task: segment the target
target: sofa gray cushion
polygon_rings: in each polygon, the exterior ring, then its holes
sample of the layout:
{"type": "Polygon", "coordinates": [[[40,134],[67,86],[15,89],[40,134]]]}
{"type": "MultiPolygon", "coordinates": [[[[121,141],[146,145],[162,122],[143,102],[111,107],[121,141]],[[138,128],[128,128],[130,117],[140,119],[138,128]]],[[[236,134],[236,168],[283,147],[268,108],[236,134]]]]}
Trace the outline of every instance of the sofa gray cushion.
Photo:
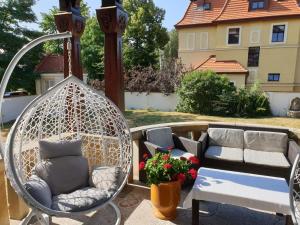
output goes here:
{"type": "Polygon", "coordinates": [[[217,128],[216,128],[210,128],[208,129],[209,141],[209,145],[212,146],[219,146],[235,148],[239,148],[243,149],[244,147],[244,131],[240,129],[217,128]]]}
{"type": "Polygon", "coordinates": [[[41,178],[48,184],[53,195],[57,195],[65,193],[69,193],[75,190],[88,186],[89,171],[88,166],[88,161],[84,157],[80,156],[64,156],[66,157],[55,158],[44,160],[37,164],[35,168],[35,173],[41,178]]]}
{"type": "Polygon", "coordinates": [[[158,128],[150,129],[146,131],[147,140],[152,143],[161,147],[175,146],[174,143],[172,135],[172,131],[170,127],[161,127],[163,128],[158,128]]]}
{"type": "Polygon", "coordinates": [[[121,168],[119,167],[96,167],[92,172],[92,173],[89,180],[89,184],[91,187],[95,187],[101,189],[107,190],[113,192],[117,191],[118,187],[122,184],[120,182],[121,174],[121,168]]]}
{"type": "Polygon", "coordinates": [[[205,153],[205,157],[211,159],[219,160],[223,160],[237,162],[243,162],[243,158],[244,152],[243,154],[243,149],[238,148],[234,148],[218,146],[209,146],[205,153]]]}
{"type": "Polygon", "coordinates": [[[288,142],[288,135],[285,133],[272,132],[260,131],[245,131],[244,136],[245,148],[254,150],[272,152],[280,152],[284,154],[288,153],[287,152],[288,142]]]}
{"type": "Polygon", "coordinates": [[[179,149],[173,149],[171,152],[171,157],[177,159],[181,159],[179,158],[183,157],[187,159],[191,158],[189,157],[195,156],[194,154],[187,152],[184,151],[179,149]]]}
{"type": "Polygon", "coordinates": [[[68,212],[78,212],[90,209],[106,202],[112,197],[113,193],[104,190],[89,187],[67,194],[63,194],[56,196],[53,197],[52,209],[54,210],[68,212]]]}
{"type": "Polygon", "coordinates": [[[44,206],[48,208],[51,208],[52,202],[52,194],[50,189],[47,183],[36,175],[32,175],[29,179],[24,185],[25,188],[32,197],[37,201],[44,206]]]}
{"type": "Polygon", "coordinates": [[[40,140],[39,142],[41,159],[48,159],[65,156],[81,156],[82,154],[81,149],[82,141],[80,140],[63,141],[53,142],[45,140],[40,140]]]}
{"type": "Polygon", "coordinates": [[[245,163],[268,166],[284,168],[288,168],[291,166],[290,165],[286,158],[284,154],[280,152],[276,152],[258,151],[249,149],[245,149],[244,152],[244,157],[245,163]]]}

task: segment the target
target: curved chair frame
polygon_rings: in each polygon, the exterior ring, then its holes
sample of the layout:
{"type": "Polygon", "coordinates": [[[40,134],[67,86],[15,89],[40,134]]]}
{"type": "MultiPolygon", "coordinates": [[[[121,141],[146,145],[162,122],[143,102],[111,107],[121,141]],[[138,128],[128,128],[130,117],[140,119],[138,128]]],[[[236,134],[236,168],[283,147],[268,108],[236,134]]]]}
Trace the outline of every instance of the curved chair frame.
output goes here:
{"type": "Polygon", "coordinates": [[[300,154],[298,154],[293,165],[289,182],[290,194],[290,201],[291,213],[292,219],[294,224],[298,224],[300,209],[296,209],[295,204],[295,200],[296,200],[300,201],[300,159],[300,154]],[[295,186],[298,186],[298,190],[295,189],[295,186]]]}
{"type": "MultiPolygon", "coordinates": [[[[90,212],[95,211],[108,205],[112,207],[116,214],[117,219],[116,224],[119,225],[121,221],[121,214],[119,208],[112,202],[115,197],[120,193],[122,189],[125,185],[129,176],[132,165],[132,143],[130,134],[130,165],[123,179],[122,183],[118,189],[108,201],[98,206],[92,208],[88,210],[77,212],[65,212],[53,210],[46,207],[41,204],[32,197],[27,191],[22,184],[15,169],[13,160],[14,156],[12,151],[10,149],[13,144],[14,139],[17,131],[16,130],[20,122],[22,117],[30,110],[32,106],[42,98],[46,98],[49,93],[47,93],[34,99],[24,110],[21,114],[16,121],[9,134],[8,139],[11,141],[6,143],[6,153],[4,154],[2,145],[0,146],[2,155],[4,155],[7,176],[10,180],[11,184],[16,191],[25,201],[32,209],[29,215],[23,220],[22,224],[27,224],[33,216],[36,216],[39,222],[43,224],[48,224],[51,219],[51,216],[64,217],[69,217],[75,214],[85,214],[90,212]],[[44,216],[43,213],[44,213],[50,217],[44,216]]],[[[25,53],[37,45],[46,41],[53,40],[68,38],[72,36],[69,32],[51,35],[47,35],[34,40],[20,50],[15,56],[9,65],[5,73],[1,83],[0,90],[0,110],[1,110],[3,99],[4,93],[8,82],[14,68],[25,53]]],[[[54,87],[50,91],[61,88],[67,81],[73,81],[80,84],[83,88],[90,90],[92,89],[86,85],[76,77],[70,76],[62,81],[54,87]]],[[[122,117],[123,121],[125,119],[122,114],[112,101],[108,100],[107,101],[116,108],[122,117]]],[[[126,125],[127,130],[129,130],[127,123],[126,125]]]]}

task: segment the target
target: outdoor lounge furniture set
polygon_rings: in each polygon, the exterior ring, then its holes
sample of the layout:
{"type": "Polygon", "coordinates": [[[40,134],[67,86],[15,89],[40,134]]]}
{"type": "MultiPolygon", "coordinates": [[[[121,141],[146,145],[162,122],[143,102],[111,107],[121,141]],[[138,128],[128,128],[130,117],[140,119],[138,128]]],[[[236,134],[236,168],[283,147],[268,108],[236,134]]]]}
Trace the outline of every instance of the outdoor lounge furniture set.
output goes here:
{"type": "Polygon", "coordinates": [[[187,157],[194,155],[199,158],[202,167],[199,169],[197,178],[191,191],[193,211],[193,225],[199,225],[199,201],[209,201],[235,205],[245,207],[271,212],[275,212],[280,215],[286,215],[286,224],[292,224],[290,202],[289,194],[290,190],[287,181],[289,180],[292,167],[300,151],[298,144],[295,141],[288,138],[289,130],[286,129],[250,126],[239,126],[223,124],[209,124],[207,132],[203,132],[199,140],[195,141],[172,134],[171,128],[158,128],[147,130],[144,135],[146,140],[144,143],[146,147],[152,155],[158,152],[169,150],[172,157],[187,157]]]}

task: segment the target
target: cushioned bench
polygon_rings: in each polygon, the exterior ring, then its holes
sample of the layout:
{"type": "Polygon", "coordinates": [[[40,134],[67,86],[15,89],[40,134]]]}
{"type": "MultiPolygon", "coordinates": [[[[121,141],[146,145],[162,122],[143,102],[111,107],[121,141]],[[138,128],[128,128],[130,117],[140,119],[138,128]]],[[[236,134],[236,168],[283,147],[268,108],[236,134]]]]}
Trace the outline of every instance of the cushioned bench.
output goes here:
{"type": "Polygon", "coordinates": [[[257,127],[246,127],[238,126],[226,127],[210,125],[206,133],[203,133],[199,140],[201,144],[201,157],[202,165],[206,167],[232,170],[282,177],[289,178],[291,167],[296,157],[297,153],[300,153],[300,149],[296,142],[288,139],[288,130],[280,129],[276,130],[275,128],[270,129],[257,127]]]}

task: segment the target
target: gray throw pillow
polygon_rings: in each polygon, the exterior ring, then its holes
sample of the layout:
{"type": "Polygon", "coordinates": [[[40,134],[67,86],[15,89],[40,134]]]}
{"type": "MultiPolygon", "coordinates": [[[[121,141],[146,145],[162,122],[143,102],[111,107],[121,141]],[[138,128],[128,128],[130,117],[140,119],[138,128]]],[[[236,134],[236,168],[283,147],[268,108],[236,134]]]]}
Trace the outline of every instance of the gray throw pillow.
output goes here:
{"type": "Polygon", "coordinates": [[[88,186],[89,173],[88,162],[84,157],[80,156],[66,156],[64,157],[54,158],[46,160],[43,160],[36,165],[35,169],[35,173],[44,180],[46,181],[50,188],[53,195],[65,194],[88,186]]]}
{"type": "Polygon", "coordinates": [[[29,178],[29,179],[25,184],[24,186],[28,193],[37,201],[44,206],[48,208],[51,208],[52,202],[52,196],[51,191],[47,183],[36,175],[34,175],[29,178]]]}
{"type": "Polygon", "coordinates": [[[81,145],[82,145],[82,141],[80,139],[78,140],[63,141],[53,142],[45,140],[40,140],[39,142],[41,159],[48,159],[60,157],[65,156],[82,156],[81,145]]]}
{"type": "Polygon", "coordinates": [[[89,185],[92,187],[96,187],[96,188],[114,192],[117,190],[120,185],[121,168],[119,167],[96,167],[92,172],[92,173],[89,180],[89,185]]]}

